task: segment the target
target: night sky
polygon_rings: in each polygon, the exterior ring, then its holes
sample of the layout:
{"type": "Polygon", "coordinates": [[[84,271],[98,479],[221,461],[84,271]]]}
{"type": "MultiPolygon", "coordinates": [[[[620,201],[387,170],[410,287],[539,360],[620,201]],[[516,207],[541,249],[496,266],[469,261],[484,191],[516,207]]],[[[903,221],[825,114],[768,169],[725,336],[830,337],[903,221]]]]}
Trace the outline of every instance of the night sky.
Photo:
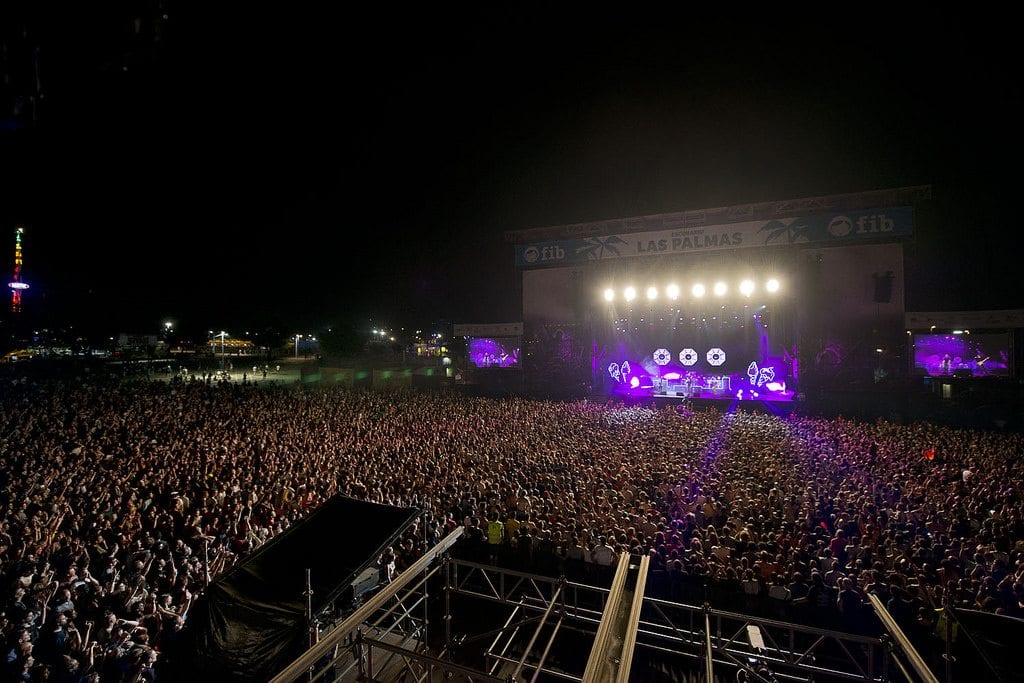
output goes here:
{"type": "Polygon", "coordinates": [[[377,15],[253,3],[236,12],[152,1],[77,15],[43,10],[3,18],[4,40],[17,42],[17,24],[39,45],[44,100],[34,124],[9,116],[0,132],[2,269],[6,280],[11,269],[14,224],[25,223],[27,302],[46,319],[143,332],[172,317],[185,329],[314,326],[352,320],[414,326],[439,322],[507,322],[521,319],[512,251],[503,231],[584,221],[917,185],[931,185],[933,199],[915,220],[916,236],[907,247],[908,310],[1024,307],[1024,288],[1016,282],[1018,165],[1021,155],[1022,88],[1008,22],[937,18],[799,20],[678,15],[608,16],[533,14],[446,15],[395,8],[377,15]]]}

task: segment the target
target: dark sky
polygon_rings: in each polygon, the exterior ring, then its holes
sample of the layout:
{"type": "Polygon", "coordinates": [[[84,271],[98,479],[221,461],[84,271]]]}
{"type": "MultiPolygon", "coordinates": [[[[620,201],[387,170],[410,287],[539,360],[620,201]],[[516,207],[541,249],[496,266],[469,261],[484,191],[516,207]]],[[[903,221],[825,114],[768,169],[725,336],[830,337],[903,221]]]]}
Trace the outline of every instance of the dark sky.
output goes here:
{"type": "Polygon", "coordinates": [[[48,11],[6,18],[5,37],[21,22],[40,49],[44,98],[36,124],[0,130],[2,261],[7,278],[16,222],[26,224],[26,274],[37,311],[142,332],[169,317],[192,329],[272,325],[297,328],[352,318],[414,326],[436,321],[501,322],[520,319],[512,247],[502,239],[505,230],[737,204],[918,185],[932,185],[933,201],[916,219],[916,235],[907,250],[908,309],[1024,308],[1015,278],[1017,166],[1021,153],[1021,85],[1008,24],[935,17],[809,20],[669,15],[436,14],[396,8],[376,15],[250,2],[233,12],[154,1],[77,15],[48,11]],[[141,29],[135,35],[130,19],[138,12],[141,29]]]}

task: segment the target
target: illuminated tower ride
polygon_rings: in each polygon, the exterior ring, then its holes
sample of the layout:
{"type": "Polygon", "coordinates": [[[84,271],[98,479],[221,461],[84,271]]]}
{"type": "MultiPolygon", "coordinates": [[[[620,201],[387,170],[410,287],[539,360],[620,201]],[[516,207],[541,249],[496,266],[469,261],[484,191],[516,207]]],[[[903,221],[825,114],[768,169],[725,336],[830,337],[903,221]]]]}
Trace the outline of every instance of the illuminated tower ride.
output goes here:
{"type": "Polygon", "coordinates": [[[24,231],[24,227],[18,226],[15,231],[16,236],[15,245],[15,256],[13,278],[8,284],[11,289],[11,309],[13,313],[20,313],[21,307],[22,292],[30,287],[29,285],[21,280],[21,273],[23,261],[22,252],[22,235],[24,231]]]}

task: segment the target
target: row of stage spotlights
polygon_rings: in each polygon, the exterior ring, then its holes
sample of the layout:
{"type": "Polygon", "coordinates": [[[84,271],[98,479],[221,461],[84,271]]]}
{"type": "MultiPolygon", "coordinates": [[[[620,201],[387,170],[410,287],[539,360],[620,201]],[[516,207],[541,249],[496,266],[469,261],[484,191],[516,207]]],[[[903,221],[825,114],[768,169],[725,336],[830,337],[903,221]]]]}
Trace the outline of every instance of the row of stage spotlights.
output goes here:
{"type": "MultiPolygon", "coordinates": [[[[739,284],[738,289],[743,296],[749,297],[756,291],[756,284],[751,280],[744,280],[739,284]]],[[[729,287],[725,282],[719,281],[713,285],[711,290],[714,295],[721,297],[728,293],[729,287]]],[[[694,298],[703,298],[708,290],[703,283],[697,283],[692,286],[690,292],[694,298]]],[[[665,296],[672,300],[678,299],[680,295],[680,287],[675,284],[670,284],[665,289],[665,296]]],[[[638,295],[637,288],[630,286],[623,289],[621,296],[627,302],[635,300],[638,295]]],[[[769,293],[775,293],[779,291],[781,285],[777,279],[773,278],[764,282],[764,289],[769,293]]],[[[658,298],[660,293],[657,287],[651,286],[646,289],[646,299],[653,300],[658,298]]],[[[615,301],[618,295],[614,289],[608,287],[604,292],[604,299],[609,302],[615,301]]]]}

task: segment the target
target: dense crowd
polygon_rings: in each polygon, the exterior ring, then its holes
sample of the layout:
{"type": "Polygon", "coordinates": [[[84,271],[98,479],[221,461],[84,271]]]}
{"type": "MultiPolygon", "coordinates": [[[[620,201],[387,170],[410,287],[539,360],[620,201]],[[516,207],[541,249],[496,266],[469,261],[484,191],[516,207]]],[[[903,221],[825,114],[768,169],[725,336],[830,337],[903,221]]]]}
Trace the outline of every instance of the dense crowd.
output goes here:
{"type": "Polygon", "coordinates": [[[621,553],[651,556],[651,590],[682,601],[702,600],[857,630],[865,627],[868,594],[878,595],[902,624],[927,626],[945,603],[1019,617],[1024,609],[1024,527],[1021,492],[1024,446],[1022,436],[955,429],[926,423],[912,425],[664,407],[424,394],[194,382],[36,382],[6,384],[0,398],[0,589],[3,681],[116,682],[156,680],[162,651],[170,648],[186,623],[190,606],[210,581],[335,494],[426,510],[423,526],[411,527],[381,561],[385,581],[458,525],[467,527],[457,552],[484,561],[593,581],[606,580],[621,553]]]}

